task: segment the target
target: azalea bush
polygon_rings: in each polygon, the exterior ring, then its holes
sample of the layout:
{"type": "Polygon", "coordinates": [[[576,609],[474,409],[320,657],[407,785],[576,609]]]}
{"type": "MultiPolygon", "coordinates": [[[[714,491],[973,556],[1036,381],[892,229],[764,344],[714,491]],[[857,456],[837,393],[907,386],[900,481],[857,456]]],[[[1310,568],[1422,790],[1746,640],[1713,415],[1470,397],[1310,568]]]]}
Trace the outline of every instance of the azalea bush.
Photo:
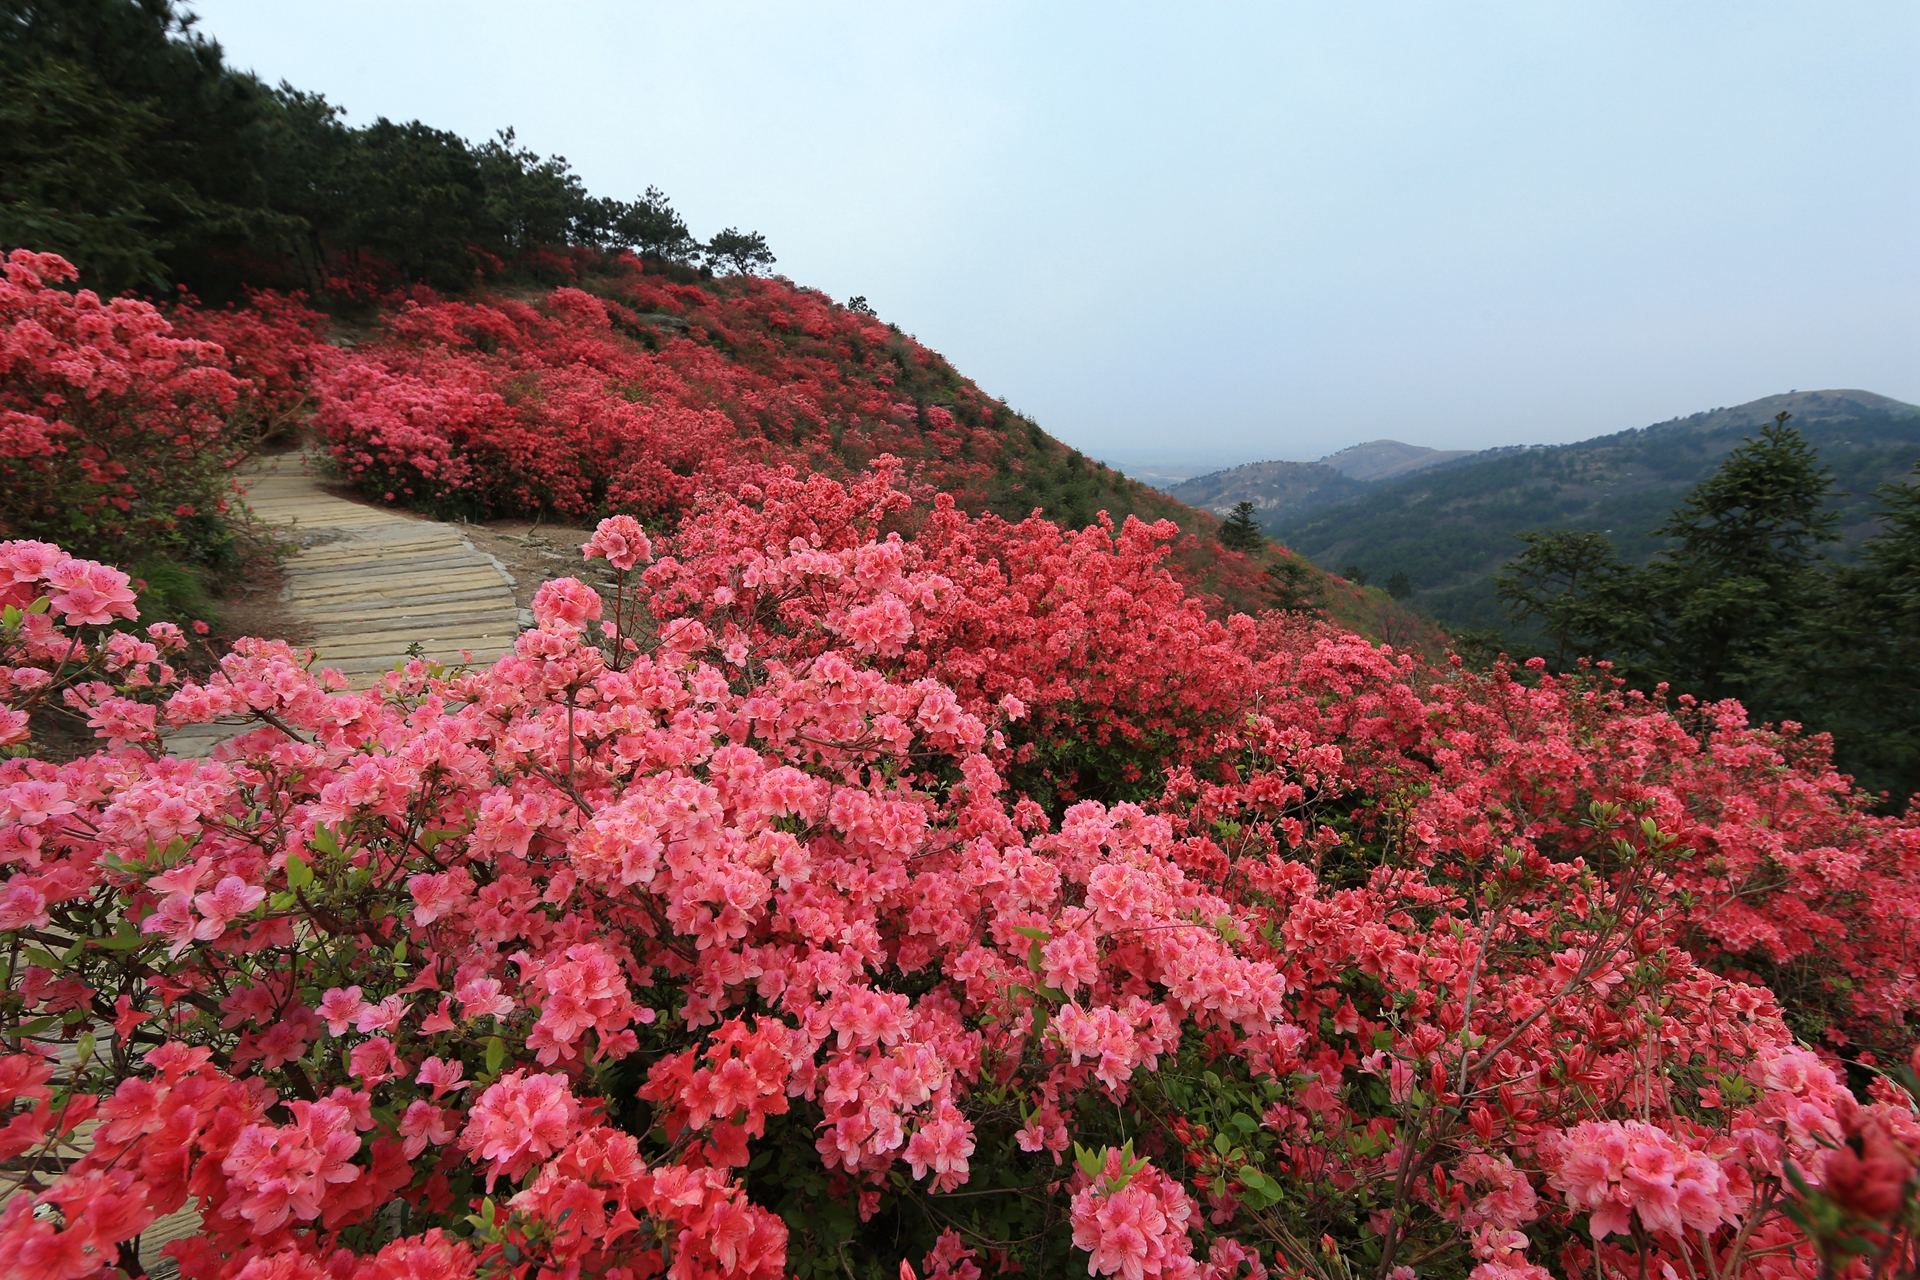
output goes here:
{"type": "Polygon", "coordinates": [[[119,560],[169,545],[202,560],[221,551],[229,537],[221,516],[230,498],[227,470],[245,448],[229,421],[244,388],[216,344],[179,335],[163,314],[146,302],[63,289],[77,277],[71,265],[55,255],[16,250],[6,256],[0,288],[0,488],[8,499],[0,511],[0,533],[39,537],[119,560]]]}
{"type": "Polygon", "coordinates": [[[167,315],[179,336],[216,343],[241,384],[231,429],[239,437],[255,441],[292,439],[310,405],[312,380],[337,356],[327,340],[327,317],[309,307],[302,295],[250,290],[244,304],[213,309],[204,306],[185,292],[167,315]]]}
{"type": "Polygon", "coordinates": [[[18,1185],[0,1212],[0,1272],[65,1277],[115,1274],[157,1217],[190,1207],[200,1226],[168,1250],[187,1277],[600,1276],[1532,1276],[1892,1275],[1915,1264],[1914,968],[1907,938],[1918,862],[1912,821],[1869,817],[1813,744],[1746,727],[1732,706],[1663,709],[1605,681],[1433,668],[1328,629],[1186,611],[1165,565],[1168,531],[1139,526],[1066,534],[920,504],[888,466],[851,484],[781,478],[707,505],[663,548],[629,516],[605,520],[584,550],[609,582],[549,581],[512,653],[479,671],[405,660],[372,691],[352,692],[284,642],[241,641],[203,681],[168,666],[171,633],[137,635],[125,576],[40,543],[0,543],[0,666],[16,744],[50,696],[90,709],[101,749],[61,765],[23,755],[0,764],[0,925],[9,935],[0,1144],[18,1185]],[[206,760],[168,755],[170,732],[216,719],[244,728],[206,760]],[[1129,591],[1163,604],[1164,626],[1126,612],[1129,591]]]}
{"type": "MultiPolygon", "coordinates": [[[[895,389],[890,349],[903,343],[877,322],[782,283],[742,279],[726,294],[666,283],[633,265],[603,298],[568,285],[538,300],[430,301],[409,304],[386,318],[380,340],[353,351],[315,383],[316,421],[346,477],[383,499],[492,515],[550,511],[577,518],[616,509],[643,515],[677,514],[703,489],[729,487],[774,454],[846,471],[843,449],[863,459],[887,447],[932,459],[997,448],[986,400],[956,380],[950,398],[974,419],[965,427],[949,407],[916,403],[895,389]]],[[[943,465],[942,480],[956,482],[961,470],[943,465]]]]}

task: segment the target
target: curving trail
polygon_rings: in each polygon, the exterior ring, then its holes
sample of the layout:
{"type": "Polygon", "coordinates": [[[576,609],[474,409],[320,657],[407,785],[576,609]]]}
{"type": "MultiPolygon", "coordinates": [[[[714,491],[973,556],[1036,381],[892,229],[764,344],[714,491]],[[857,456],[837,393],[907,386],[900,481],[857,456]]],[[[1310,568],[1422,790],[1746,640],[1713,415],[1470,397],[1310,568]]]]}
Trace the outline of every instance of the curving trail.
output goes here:
{"type": "MultiPolygon", "coordinates": [[[[285,561],[282,599],[294,634],[287,637],[316,651],[316,666],[340,670],[357,688],[370,685],[418,644],[421,655],[435,661],[489,663],[510,648],[519,624],[512,579],[499,562],[478,549],[456,526],[340,496],[321,486],[319,457],[302,451],[250,462],[242,475],[248,506],[281,542],[297,547],[285,561]]],[[[231,726],[209,725],[183,731],[170,739],[174,754],[203,755],[235,731],[231,726]]]]}

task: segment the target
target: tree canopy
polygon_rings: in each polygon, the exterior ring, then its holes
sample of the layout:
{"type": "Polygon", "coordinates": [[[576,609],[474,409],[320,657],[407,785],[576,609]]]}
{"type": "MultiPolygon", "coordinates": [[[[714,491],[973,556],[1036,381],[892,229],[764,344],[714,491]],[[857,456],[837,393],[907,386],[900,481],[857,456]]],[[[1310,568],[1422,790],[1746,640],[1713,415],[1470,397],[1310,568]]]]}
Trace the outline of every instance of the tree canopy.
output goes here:
{"type": "Polygon", "coordinates": [[[544,249],[592,245],[689,264],[701,257],[737,273],[765,270],[776,261],[762,234],[728,227],[703,247],[657,187],[630,201],[593,196],[562,156],[541,156],[518,143],[511,129],[480,145],[416,120],[348,126],[339,107],[284,83],[274,87],[227,65],[220,46],[195,30],[193,17],[168,0],[0,0],[0,244],[60,253],[103,291],[162,291],[182,282],[209,296],[228,296],[245,284],[277,283],[313,288],[356,276],[461,289],[486,272],[544,249]]]}

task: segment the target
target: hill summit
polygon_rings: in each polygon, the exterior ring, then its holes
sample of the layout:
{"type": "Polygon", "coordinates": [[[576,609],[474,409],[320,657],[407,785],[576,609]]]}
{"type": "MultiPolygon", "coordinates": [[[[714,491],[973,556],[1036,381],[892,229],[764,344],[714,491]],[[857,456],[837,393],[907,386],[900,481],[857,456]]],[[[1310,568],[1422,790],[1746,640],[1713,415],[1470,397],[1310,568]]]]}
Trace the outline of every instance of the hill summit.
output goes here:
{"type": "Polygon", "coordinates": [[[1356,481],[1371,482],[1410,473],[1467,455],[1468,451],[1436,449],[1389,439],[1382,439],[1349,446],[1320,460],[1323,464],[1356,481]]]}
{"type": "Polygon", "coordinates": [[[1312,462],[1273,460],[1248,463],[1186,479],[1167,486],[1168,492],[1184,501],[1223,516],[1241,501],[1251,501],[1266,524],[1300,515],[1363,493],[1369,484],[1426,469],[1468,454],[1383,439],[1352,445],[1312,462]]]}

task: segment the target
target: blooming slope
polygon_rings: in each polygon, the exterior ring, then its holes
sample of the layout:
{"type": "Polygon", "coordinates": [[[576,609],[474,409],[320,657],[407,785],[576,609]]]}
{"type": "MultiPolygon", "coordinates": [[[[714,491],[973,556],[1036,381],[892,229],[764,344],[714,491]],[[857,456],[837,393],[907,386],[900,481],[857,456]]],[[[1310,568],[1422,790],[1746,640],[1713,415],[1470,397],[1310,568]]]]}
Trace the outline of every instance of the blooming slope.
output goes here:
{"type": "Polygon", "coordinates": [[[68,290],[77,273],[58,256],[14,249],[0,264],[0,494],[0,537],[29,534],[116,557],[137,557],[168,547],[189,559],[214,559],[230,537],[219,517],[227,510],[232,486],[227,474],[260,433],[289,416],[304,400],[306,385],[323,360],[319,316],[290,299],[260,294],[248,308],[208,312],[188,302],[168,313],[133,298],[102,299],[88,289],[68,290]]]}
{"type": "Polygon", "coordinates": [[[0,1270],[46,1276],[109,1275],[154,1218],[192,1204],[204,1226],[171,1249],[186,1276],[619,1275],[979,1274],[1012,1268],[1097,1275],[1634,1274],[1646,1258],[1685,1274],[1811,1275],[1910,1254],[1919,1119],[1898,1069],[1852,1091],[1833,1058],[1796,1042],[1781,1000],[1826,1023],[1825,1048],[1900,1069],[1920,991],[1900,962],[1916,884],[1914,826],[1866,815],[1816,754],[1705,707],[1692,724],[1601,684],[1434,670],[1338,633],[1176,611],[1163,629],[1101,630],[1049,647],[1056,614],[1099,618],[1115,582],[1178,593],[1146,526],[1082,535],[910,506],[890,467],[855,482],[783,480],[705,505],[666,548],[618,516],[587,545],[616,583],[548,582],[513,653],[485,671],[405,665],[370,693],[347,693],[280,642],[242,641],[203,684],[168,669],[175,631],[132,632],[125,577],[38,543],[0,545],[8,699],[23,709],[56,695],[89,710],[105,743],[90,757],[0,764],[0,922],[10,934],[5,1152],[29,1173],[0,1216],[0,1270]],[[1089,726],[1165,709],[1157,792],[1128,752],[1046,753],[1075,724],[1080,672],[1089,726]],[[166,756],[168,730],[225,715],[258,723],[208,761],[166,756]],[[870,532],[860,513],[914,525],[914,537],[870,532]]]}
{"type": "Polygon", "coordinates": [[[883,322],[783,280],[740,276],[716,280],[628,257],[587,257],[574,269],[578,281],[543,293],[448,300],[423,291],[391,302],[375,338],[340,356],[312,383],[317,423],[345,474],[373,497],[472,515],[555,513],[575,518],[617,510],[669,524],[705,490],[727,490],[778,467],[848,478],[881,455],[901,458],[912,480],[953,496],[962,510],[1017,519],[1037,509],[1065,526],[1086,526],[1103,510],[1182,524],[1173,562],[1183,580],[1246,608],[1282,599],[1287,574],[1309,583],[1335,615],[1377,628],[1383,603],[1273,547],[1245,555],[1220,546],[1217,520],[1091,462],[980,391],[937,354],[883,322]]]}
{"type": "Polygon", "coordinates": [[[333,353],[293,303],[167,317],[58,290],[59,260],[10,258],[8,351],[43,352],[60,379],[5,404],[15,428],[63,437],[95,385],[104,440],[137,441],[142,420],[219,434],[228,396],[268,418],[311,403],[345,466],[384,494],[609,515],[585,545],[582,575],[544,583],[512,652],[484,670],[408,661],[363,693],[283,641],[240,640],[203,679],[182,675],[180,628],[141,621],[128,574],[44,539],[0,540],[0,914],[8,978],[0,1027],[0,1274],[79,1278],[131,1273],[154,1222],[191,1206],[201,1227],[167,1249],[185,1277],[1186,1276],[1874,1276],[1915,1269],[1920,821],[1874,814],[1815,740],[1748,724],[1737,704],[1655,703],[1600,675],[1434,664],[1293,613],[1223,614],[1193,592],[1191,547],[1173,522],[1099,518],[1077,528],[991,507],[995,410],[968,397],[907,412],[880,379],[807,378],[803,344],[768,338],[773,313],[810,342],[918,349],[782,284],[709,291],[627,267],[601,295],[563,288],[534,303],[416,301],[358,349],[333,353]],[[60,762],[35,756],[35,720],[58,706],[87,722],[97,747],[60,762]],[[169,754],[170,733],[219,718],[249,726],[206,760],[169,754]],[[121,376],[126,349],[151,355],[193,395],[121,376]]]}

